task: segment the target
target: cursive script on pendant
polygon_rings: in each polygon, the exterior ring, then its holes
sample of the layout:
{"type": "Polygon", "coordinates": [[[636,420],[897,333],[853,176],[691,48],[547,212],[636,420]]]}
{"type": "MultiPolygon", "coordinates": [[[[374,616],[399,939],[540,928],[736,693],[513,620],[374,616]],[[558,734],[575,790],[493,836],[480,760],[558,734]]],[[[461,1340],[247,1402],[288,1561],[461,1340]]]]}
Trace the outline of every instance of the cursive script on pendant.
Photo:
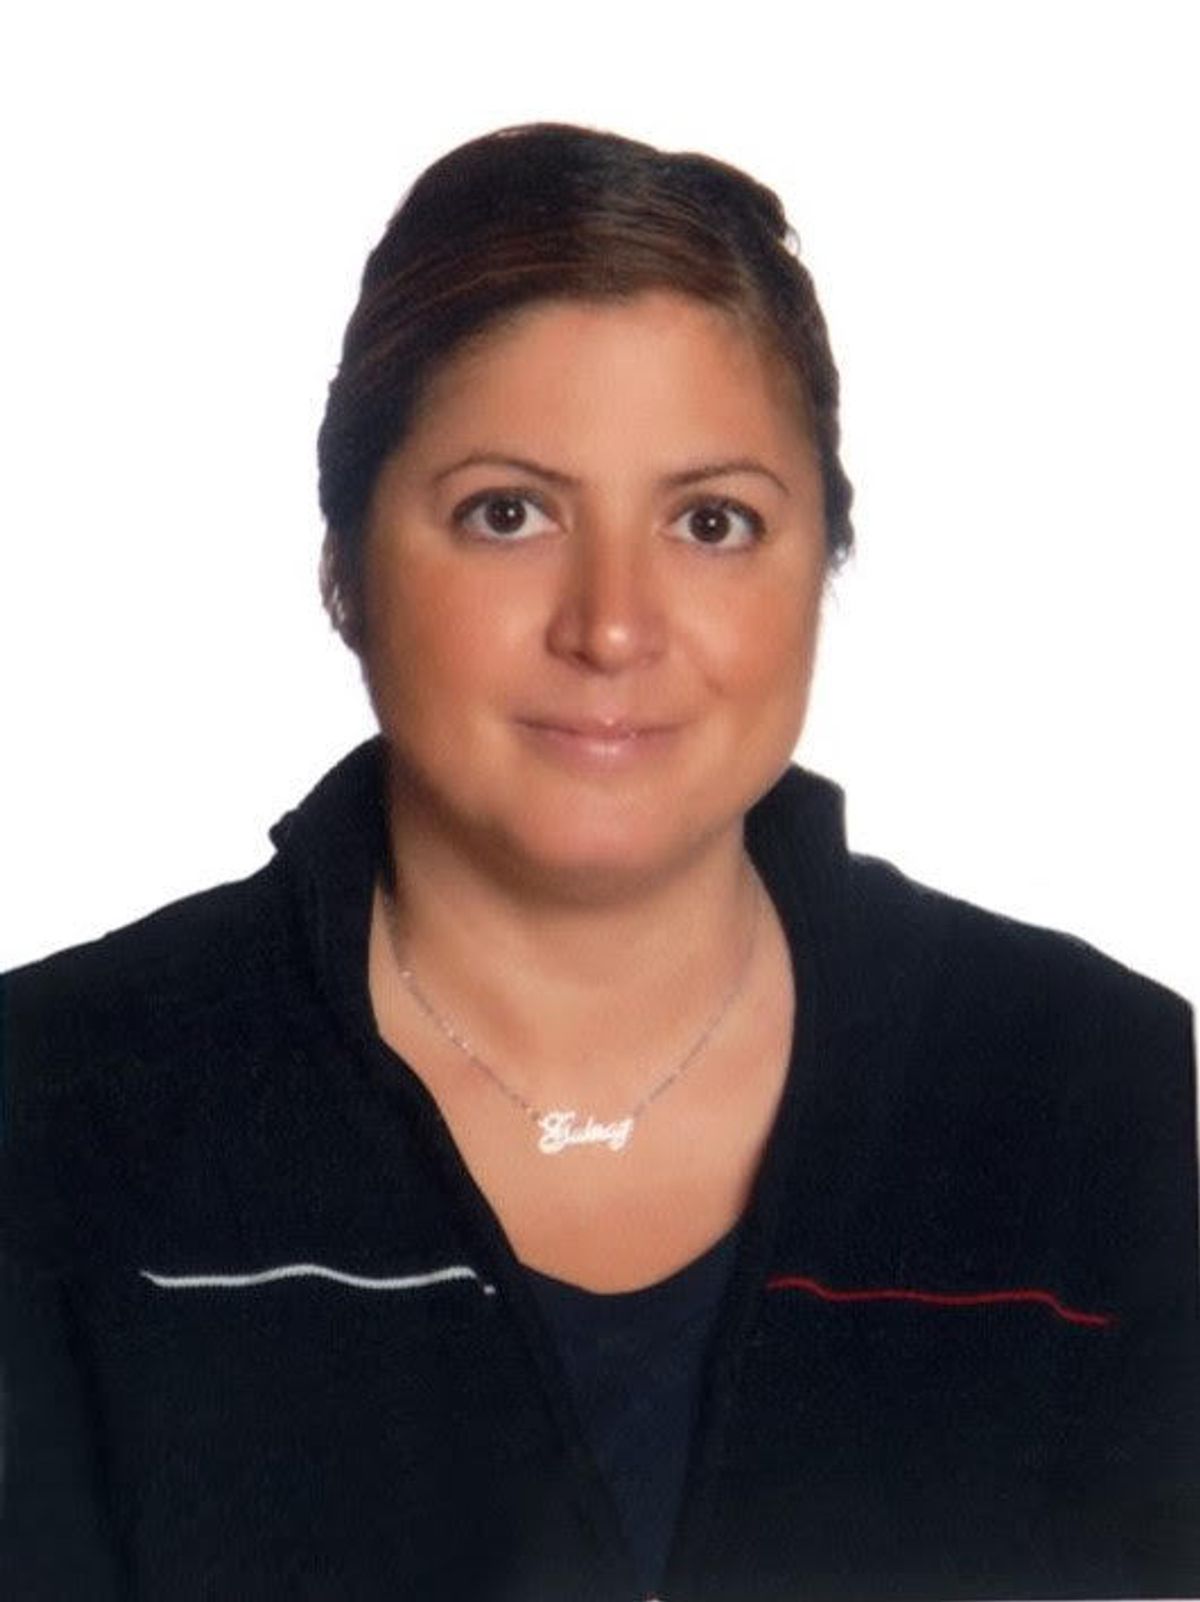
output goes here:
{"type": "Polygon", "coordinates": [[[590,1114],[584,1123],[579,1124],[575,1110],[552,1110],[542,1115],[537,1121],[542,1133],[537,1146],[541,1153],[551,1155],[559,1153],[571,1146],[604,1145],[614,1152],[622,1152],[630,1137],[634,1123],[632,1115],[609,1123],[598,1122],[590,1114]]]}

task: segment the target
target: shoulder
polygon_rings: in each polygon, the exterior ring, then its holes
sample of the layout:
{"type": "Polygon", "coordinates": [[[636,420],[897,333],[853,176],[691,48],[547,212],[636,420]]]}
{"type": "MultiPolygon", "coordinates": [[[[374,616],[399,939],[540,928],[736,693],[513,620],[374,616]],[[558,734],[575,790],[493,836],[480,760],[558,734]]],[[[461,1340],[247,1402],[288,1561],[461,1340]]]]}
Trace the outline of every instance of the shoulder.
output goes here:
{"type": "Polygon", "coordinates": [[[1197,1174],[1195,1058],[1191,1007],[1181,997],[1074,936],[1014,919],[913,882],[888,863],[856,857],[850,867],[859,922],[873,927],[882,972],[901,973],[882,1030],[877,1012],[861,1055],[872,1064],[871,1085],[885,1112],[889,1162],[903,1162],[908,1188],[930,1215],[957,1222],[969,1216],[993,1242],[1015,1240],[1042,1277],[1078,1286],[1085,1301],[1160,1314],[1169,1307],[1195,1330],[1197,1174]]]}
{"type": "Polygon", "coordinates": [[[7,1164],[21,1154],[61,1151],[65,1140],[86,1144],[89,1129],[111,1131],[134,1116],[149,1127],[209,1093],[222,1064],[246,1060],[248,1043],[271,1029],[269,997],[280,990],[282,957],[291,944],[287,935],[288,904],[278,885],[277,858],[248,879],[189,896],[99,939],[0,975],[0,1092],[0,1139],[7,1164]]]}
{"type": "Polygon", "coordinates": [[[278,891],[275,860],[249,878],[188,896],[101,938],[55,954],[0,976],[5,1042],[9,1060],[19,1062],[35,1052],[47,1072],[81,1060],[98,1063],[214,1019],[236,1007],[255,984],[277,950],[286,903],[278,891]]]}
{"type": "Polygon", "coordinates": [[[1072,934],[1014,918],[912,880],[892,864],[870,856],[850,856],[849,880],[857,924],[883,938],[900,935],[920,948],[928,987],[946,1007],[990,1021],[1047,1025],[1053,1018],[1080,1027],[1111,1026],[1122,1018],[1135,1027],[1161,1027],[1188,1035],[1192,1009],[1181,996],[1072,934]]]}
{"type": "Polygon", "coordinates": [[[264,1058],[271,1035],[278,1032],[282,955],[288,949],[286,905],[274,861],[248,879],[187,897],[100,939],[56,954],[0,976],[0,1248],[40,1262],[89,1258],[105,1221],[138,1174],[175,1162],[194,1145],[219,1150],[219,1141],[195,1134],[228,1124],[247,1062],[264,1058]]]}
{"type": "Polygon", "coordinates": [[[1144,1186],[1174,1188],[1177,1212],[1162,1227],[1194,1213],[1196,1122],[1193,1010],[1182,997],[1073,936],[1011,918],[915,883],[887,863],[856,857],[850,866],[859,921],[873,927],[876,946],[902,941],[908,957],[883,960],[883,970],[902,973],[891,1010],[904,1086],[896,1088],[897,1103],[918,1110],[926,1132],[913,1138],[917,1145],[941,1129],[956,1148],[971,1144],[964,1131],[975,1130],[975,1162],[989,1172],[999,1152],[1013,1173],[1025,1175],[1032,1194],[1035,1178],[1057,1168],[1077,1193],[1109,1196],[1097,1213],[1112,1213],[1144,1186]]]}
{"type": "Polygon", "coordinates": [[[1089,1040],[1111,1047],[1135,1037],[1157,1037],[1186,1056],[1192,1013],[1183,998],[1074,936],[991,911],[914,880],[891,863],[847,849],[842,790],[819,775],[792,766],[749,817],[748,841],[790,924],[792,941],[810,943],[842,1023],[879,1030],[921,1013],[927,1026],[979,1040],[1079,1043],[1089,1040]]]}

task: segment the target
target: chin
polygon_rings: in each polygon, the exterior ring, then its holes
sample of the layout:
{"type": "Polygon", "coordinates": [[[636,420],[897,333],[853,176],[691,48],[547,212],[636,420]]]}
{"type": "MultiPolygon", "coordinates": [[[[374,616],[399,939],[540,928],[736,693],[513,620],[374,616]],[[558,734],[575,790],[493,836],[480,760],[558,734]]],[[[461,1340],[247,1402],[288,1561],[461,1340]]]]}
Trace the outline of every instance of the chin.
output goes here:
{"type": "Polygon", "coordinates": [[[670,871],[660,860],[606,859],[597,856],[558,860],[509,858],[512,884],[526,900],[552,906],[597,909],[622,903],[653,889],[670,871]]]}
{"type": "Polygon", "coordinates": [[[741,815],[689,831],[676,826],[664,831],[661,808],[656,818],[601,825],[598,819],[586,828],[586,820],[561,814],[538,829],[532,817],[522,835],[496,841],[513,885],[550,900],[595,904],[614,902],[655,886],[687,866],[725,834],[735,830],[740,844],[741,815]]]}

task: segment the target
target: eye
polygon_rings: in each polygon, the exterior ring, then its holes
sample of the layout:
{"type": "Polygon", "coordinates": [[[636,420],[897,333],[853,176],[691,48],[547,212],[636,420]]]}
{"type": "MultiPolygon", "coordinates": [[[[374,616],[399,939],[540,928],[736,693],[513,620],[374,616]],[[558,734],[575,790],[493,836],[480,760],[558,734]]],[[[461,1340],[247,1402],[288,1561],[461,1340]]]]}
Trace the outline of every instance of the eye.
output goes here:
{"type": "Polygon", "coordinates": [[[456,527],[479,539],[501,543],[518,541],[544,532],[555,525],[553,519],[536,497],[525,491],[487,490],[473,495],[453,510],[452,520],[456,527]]]}
{"type": "Polygon", "coordinates": [[[675,536],[687,542],[722,550],[740,550],[754,545],[765,533],[765,522],[760,514],[742,503],[727,499],[704,500],[691,506],[670,525],[675,536]]]}

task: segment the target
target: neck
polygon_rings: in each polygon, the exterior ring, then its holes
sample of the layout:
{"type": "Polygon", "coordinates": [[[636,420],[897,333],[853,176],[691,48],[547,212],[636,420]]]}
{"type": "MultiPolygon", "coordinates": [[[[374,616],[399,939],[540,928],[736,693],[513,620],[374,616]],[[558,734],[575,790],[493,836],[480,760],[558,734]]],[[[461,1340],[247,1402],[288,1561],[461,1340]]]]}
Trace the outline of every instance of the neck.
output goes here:
{"type": "Polygon", "coordinates": [[[411,968],[425,997],[483,1055],[518,1078],[532,1099],[558,1103],[575,1091],[582,1097],[602,1086],[602,1104],[617,1107],[640,1096],[650,1076],[684,1053],[744,964],[760,892],[738,828],[677,868],[599,899],[546,895],[544,886],[522,887],[495,875],[412,824],[412,813],[392,807],[395,896],[390,919],[376,918],[378,939],[373,935],[373,971],[396,983],[401,966],[411,968]]]}

